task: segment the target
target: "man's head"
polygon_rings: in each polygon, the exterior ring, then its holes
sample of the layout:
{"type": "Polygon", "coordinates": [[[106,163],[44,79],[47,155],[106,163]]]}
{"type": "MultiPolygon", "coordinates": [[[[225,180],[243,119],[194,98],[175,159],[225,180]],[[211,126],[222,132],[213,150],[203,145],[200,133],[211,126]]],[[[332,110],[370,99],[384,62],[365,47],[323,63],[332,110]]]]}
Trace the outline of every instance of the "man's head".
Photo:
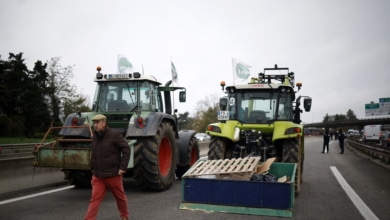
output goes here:
{"type": "Polygon", "coordinates": [[[105,116],[101,114],[97,114],[99,115],[95,115],[92,119],[92,120],[94,123],[94,127],[95,131],[100,132],[104,131],[106,124],[106,116],[105,116]]]}

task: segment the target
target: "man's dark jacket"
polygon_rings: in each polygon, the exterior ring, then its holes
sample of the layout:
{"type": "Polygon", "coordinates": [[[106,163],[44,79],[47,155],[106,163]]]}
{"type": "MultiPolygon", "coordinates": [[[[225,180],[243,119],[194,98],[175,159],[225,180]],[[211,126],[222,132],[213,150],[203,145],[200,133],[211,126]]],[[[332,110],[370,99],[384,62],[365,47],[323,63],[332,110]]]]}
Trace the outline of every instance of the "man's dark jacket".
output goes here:
{"type": "Polygon", "coordinates": [[[110,177],[118,175],[118,170],[125,170],[126,172],[130,157],[130,148],[128,144],[120,132],[114,129],[112,129],[106,126],[105,130],[102,134],[98,134],[95,130],[93,137],[92,144],[91,169],[94,176],[101,178],[110,177]]]}

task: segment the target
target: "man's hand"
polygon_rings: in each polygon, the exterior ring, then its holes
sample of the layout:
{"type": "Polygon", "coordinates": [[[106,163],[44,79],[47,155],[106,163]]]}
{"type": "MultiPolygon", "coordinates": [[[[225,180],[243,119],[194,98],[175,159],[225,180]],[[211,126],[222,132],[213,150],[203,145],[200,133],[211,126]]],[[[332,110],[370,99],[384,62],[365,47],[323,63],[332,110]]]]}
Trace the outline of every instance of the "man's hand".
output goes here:
{"type": "Polygon", "coordinates": [[[119,170],[118,172],[118,176],[119,175],[121,176],[125,173],[127,172],[123,170],[119,170]]]}

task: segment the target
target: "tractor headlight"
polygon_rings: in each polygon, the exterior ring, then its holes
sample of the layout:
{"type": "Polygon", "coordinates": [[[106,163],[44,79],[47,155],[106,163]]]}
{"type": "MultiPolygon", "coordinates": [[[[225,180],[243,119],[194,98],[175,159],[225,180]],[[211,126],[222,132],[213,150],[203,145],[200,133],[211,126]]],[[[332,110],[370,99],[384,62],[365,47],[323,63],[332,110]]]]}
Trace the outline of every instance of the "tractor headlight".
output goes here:
{"type": "Polygon", "coordinates": [[[211,125],[210,125],[208,126],[207,127],[207,131],[215,132],[220,133],[221,133],[221,129],[219,127],[211,125]]]}
{"type": "Polygon", "coordinates": [[[287,129],[286,128],[285,135],[295,134],[298,134],[302,132],[302,129],[299,127],[292,127],[287,129]]]}

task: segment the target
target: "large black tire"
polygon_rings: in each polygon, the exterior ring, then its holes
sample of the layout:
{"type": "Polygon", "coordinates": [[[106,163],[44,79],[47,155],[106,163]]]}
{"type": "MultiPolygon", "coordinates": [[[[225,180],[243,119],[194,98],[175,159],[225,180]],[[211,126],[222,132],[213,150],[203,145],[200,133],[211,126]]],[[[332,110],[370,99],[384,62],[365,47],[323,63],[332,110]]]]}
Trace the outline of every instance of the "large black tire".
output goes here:
{"type": "MultiPolygon", "coordinates": [[[[140,186],[144,186],[145,182],[145,180],[143,176],[143,156],[144,144],[144,140],[141,139],[137,139],[137,141],[134,146],[134,167],[132,176],[136,181],[136,185],[140,186]]],[[[127,174],[126,172],[125,176],[127,174]]]]}
{"type": "MultiPolygon", "coordinates": [[[[163,121],[160,125],[155,136],[146,138],[143,139],[143,147],[139,146],[139,152],[142,147],[142,158],[138,158],[138,164],[142,159],[142,179],[138,178],[139,181],[143,181],[144,185],[147,189],[156,190],[160,191],[169,189],[172,185],[175,176],[177,148],[176,143],[175,134],[172,126],[168,121],[163,121]]],[[[138,175],[137,170],[135,175],[138,175]]]]}
{"type": "Polygon", "coordinates": [[[283,150],[282,162],[293,163],[298,163],[298,154],[299,148],[298,139],[288,139],[284,141],[283,150]]]}
{"type": "Polygon", "coordinates": [[[284,141],[283,150],[282,162],[289,163],[296,163],[297,165],[296,173],[295,178],[295,191],[296,193],[300,191],[300,184],[302,180],[303,162],[303,155],[302,155],[300,150],[299,139],[295,138],[293,139],[288,139],[284,141]]]}
{"type": "Polygon", "coordinates": [[[199,145],[197,139],[194,137],[192,137],[189,142],[189,147],[188,145],[186,157],[187,164],[183,166],[177,166],[176,173],[177,178],[181,179],[181,178],[185,173],[199,158],[200,157],[199,153],[199,145]]]}
{"type": "Polygon", "coordinates": [[[223,139],[219,137],[212,137],[209,144],[208,159],[211,160],[225,159],[225,155],[227,147],[226,141],[223,139]]]}
{"type": "Polygon", "coordinates": [[[92,172],[88,170],[89,171],[75,170],[63,170],[65,177],[69,184],[75,186],[75,188],[90,188],[91,186],[92,172]]]}

